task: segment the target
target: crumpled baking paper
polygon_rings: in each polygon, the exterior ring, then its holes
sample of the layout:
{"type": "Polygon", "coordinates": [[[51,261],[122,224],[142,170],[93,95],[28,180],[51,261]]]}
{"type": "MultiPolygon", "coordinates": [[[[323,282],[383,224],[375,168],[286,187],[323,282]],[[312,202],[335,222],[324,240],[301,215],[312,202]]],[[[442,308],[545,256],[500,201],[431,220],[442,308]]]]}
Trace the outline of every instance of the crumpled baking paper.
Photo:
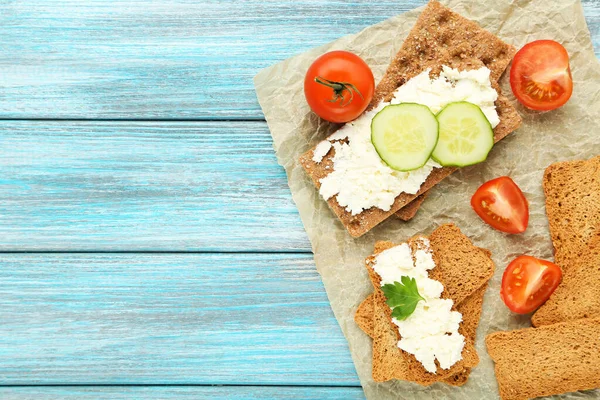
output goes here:
{"type": "MultiPolygon", "coordinates": [[[[574,83],[574,92],[569,102],[561,109],[544,113],[529,111],[515,102],[508,81],[508,73],[500,80],[503,91],[516,105],[523,118],[522,127],[496,145],[485,163],[462,169],[435,187],[414,219],[406,224],[392,217],[359,239],[353,239],[321,198],[298,162],[299,156],[333,131],[336,126],[322,121],[310,111],[303,94],[303,78],[311,62],[322,53],[336,49],[348,50],[361,56],[371,66],[377,83],[414,24],[422,8],[402,14],[321,47],[309,51],[263,70],[255,77],[256,92],[271,132],[278,161],[286,170],[291,191],[311,243],[317,268],[321,275],[335,315],[348,342],[353,360],[368,399],[481,399],[496,398],[498,393],[492,362],[485,349],[484,338],[488,333],[530,326],[530,317],[512,314],[498,297],[502,273],[512,259],[523,253],[552,260],[553,254],[545,212],[542,179],[544,168],[556,161],[588,158],[600,153],[600,65],[594,54],[591,39],[579,1],[518,0],[510,2],[506,1],[447,0],[442,3],[519,48],[527,42],[539,39],[553,39],[563,44],[569,53],[574,83]],[[373,290],[363,264],[378,239],[401,242],[418,233],[429,234],[437,225],[453,221],[478,246],[490,249],[497,269],[485,296],[482,316],[477,337],[477,348],[482,362],[473,370],[467,385],[457,388],[438,383],[428,388],[402,381],[375,383],[371,377],[371,340],[354,324],[353,317],[357,306],[373,290]],[[530,222],[526,233],[518,235],[507,235],[492,229],[481,221],[469,206],[470,197],[483,182],[502,175],[510,175],[523,190],[530,203],[530,222]]],[[[600,390],[567,395],[560,398],[599,398],[600,390]]]]}

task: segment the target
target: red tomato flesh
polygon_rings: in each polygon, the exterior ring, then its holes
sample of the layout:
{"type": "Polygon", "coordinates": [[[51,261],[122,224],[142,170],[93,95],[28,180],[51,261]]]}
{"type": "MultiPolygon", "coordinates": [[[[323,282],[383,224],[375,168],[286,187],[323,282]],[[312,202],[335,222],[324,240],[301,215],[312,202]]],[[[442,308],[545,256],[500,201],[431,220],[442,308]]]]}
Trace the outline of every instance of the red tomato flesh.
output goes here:
{"type": "Polygon", "coordinates": [[[530,256],[523,255],[518,257],[509,264],[503,275],[500,296],[509,309],[514,312],[523,314],[532,312],[541,306],[547,300],[557,287],[561,281],[562,277],[562,271],[557,265],[548,261],[535,258],[530,256]]]}
{"type": "Polygon", "coordinates": [[[358,55],[345,51],[332,51],[317,58],[309,68],[306,74],[304,82],[304,89],[306,100],[313,111],[322,118],[328,121],[336,123],[344,123],[355,119],[363,113],[369,104],[374,94],[374,79],[371,69],[358,55]]]}
{"type": "Polygon", "coordinates": [[[510,82],[513,93],[522,104],[531,109],[543,111],[556,109],[565,104],[571,96],[573,89],[573,83],[570,69],[568,53],[562,45],[552,40],[539,40],[527,44],[518,51],[513,60],[510,75],[510,82]]]}
{"type": "Polygon", "coordinates": [[[521,233],[525,231],[528,225],[529,215],[529,210],[528,203],[520,188],[516,184],[510,177],[504,176],[489,181],[483,184],[475,193],[471,199],[471,204],[476,213],[488,224],[494,228],[503,232],[510,233],[521,233]]]}

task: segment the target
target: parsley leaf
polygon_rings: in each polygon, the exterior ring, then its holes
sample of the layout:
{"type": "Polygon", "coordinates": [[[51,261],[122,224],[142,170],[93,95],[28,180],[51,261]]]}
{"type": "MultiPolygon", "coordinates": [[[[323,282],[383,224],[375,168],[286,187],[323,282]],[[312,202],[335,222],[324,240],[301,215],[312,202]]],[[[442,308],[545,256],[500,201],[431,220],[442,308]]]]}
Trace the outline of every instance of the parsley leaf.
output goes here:
{"type": "Polygon", "coordinates": [[[387,299],[386,303],[393,309],[391,316],[399,320],[404,320],[412,314],[416,308],[418,302],[425,299],[419,294],[415,279],[407,276],[401,276],[401,283],[396,281],[392,284],[387,284],[381,287],[387,299]]]}

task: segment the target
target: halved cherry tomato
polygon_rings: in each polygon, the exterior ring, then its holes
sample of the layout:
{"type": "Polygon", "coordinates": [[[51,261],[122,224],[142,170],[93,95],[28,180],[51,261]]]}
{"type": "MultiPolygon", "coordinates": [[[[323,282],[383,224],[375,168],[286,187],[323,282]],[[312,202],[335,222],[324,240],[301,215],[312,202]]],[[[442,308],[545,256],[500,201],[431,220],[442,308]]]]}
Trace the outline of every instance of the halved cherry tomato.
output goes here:
{"type": "Polygon", "coordinates": [[[510,75],[510,82],[513,93],[522,104],[531,109],[543,111],[556,109],[565,104],[571,96],[573,88],[573,83],[569,63],[569,56],[565,48],[560,44],[551,40],[539,40],[527,44],[517,52],[513,60],[510,75]]]}
{"type": "Polygon", "coordinates": [[[529,210],[528,203],[521,190],[511,178],[507,176],[503,176],[489,181],[485,183],[479,188],[472,197],[471,204],[476,213],[488,224],[498,230],[508,233],[521,233],[525,231],[527,227],[529,218],[529,210]]]}
{"type": "Polygon", "coordinates": [[[539,259],[527,255],[523,255],[518,257],[509,264],[503,275],[500,296],[509,309],[514,312],[524,314],[534,311],[546,301],[558,286],[562,278],[562,271],[557,265],[548,261],[539,259]]]}
{"type": "Polygon", "coordinates": [[[373,97],[375,84],[372,72],[368,65],[358,56],[346,51],[332,51],[317,58],[309,68],[306,74],[304,84],[304,90],[307,101],[312,110],[323,119],[336,123],[343,123],[355,119],[364,112],[373,97]]]}

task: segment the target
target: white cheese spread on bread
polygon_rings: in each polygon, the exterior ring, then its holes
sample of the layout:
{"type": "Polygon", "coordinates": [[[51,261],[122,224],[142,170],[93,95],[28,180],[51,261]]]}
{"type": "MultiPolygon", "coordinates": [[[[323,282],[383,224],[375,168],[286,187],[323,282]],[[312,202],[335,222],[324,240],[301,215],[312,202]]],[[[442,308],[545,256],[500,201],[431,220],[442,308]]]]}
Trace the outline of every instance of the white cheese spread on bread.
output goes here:
{"type": "Polygon", "coordinates": [[[312,160],[317,163],[320,163],[325,156],[330,150],[332,146],[331,142],[327,140],[322,140],[316,147],[313,153],[313,157],[312,160]]]}
{"type": "Polygon", "coordinates": [[[465,337],[458,332],[459,325],[462,321],[462,315],[456,311],[452,311],[453,300],[440,298],[444,288],[441,282],[428,278],[428,271],[436,267],[428,239],[423,238],[420,242],[420,249],[415,252],[413,261],[411,249],[407,243],[386,250],[377,255],[373,268],[381,278],[381,285],[390,284],[401,281],[401,276],[407,276],[415,279],[419,294],[425,299],[418,302],[414,312],[402,321],[392,318],[393,323],[397,326],[401,338],[398,344],[399,348],[413,355],[424,367],[429,373],[436,373],[437,368],[435,359],[442,369],[447,369],[462,359],[462,353],[465,343],[465,337]]]}
{"type": "Polygon", "coordinates": [[[390,103],[382,102],[378,106],[343,126],[335,133],[318,145],[313,156],[313,162],[320,162],[330,149],[329,142],[335,150],[332,172],[320,180],[320,194],[326,201],[335,195],[338,203],[354,216],[374,206],[386,212],[390,210],[397,196],[403,193],[416,194],[434,168],[442,167],[431,159],[421,168],[407,172],[398,171],[391,168],[381,160],[371,141],[371,122],[375,115],[387,105],[411,102],[428,106],[434,114],[450,103],[461,101],[466,101],[479,106],[493,128],[500,122],[494,103],[498,96],[490,81],[490,71],[486,66],[476,70],[462,71],[444,66],[443,70],[437,78],[431,79],[429,69],[411,79],[396,90],[390,103]]]}

